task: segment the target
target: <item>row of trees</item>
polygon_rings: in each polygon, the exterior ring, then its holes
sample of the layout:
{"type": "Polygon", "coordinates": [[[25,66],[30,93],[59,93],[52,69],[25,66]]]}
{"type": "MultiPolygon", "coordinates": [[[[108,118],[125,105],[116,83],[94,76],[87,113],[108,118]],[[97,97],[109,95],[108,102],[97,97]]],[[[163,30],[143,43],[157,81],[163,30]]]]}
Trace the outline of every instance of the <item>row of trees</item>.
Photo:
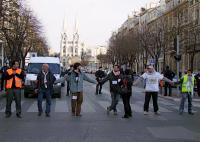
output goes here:
{"type": "Polygon", "coordinates": [[[42,32],[42,28],[40,23],[31,10],[25,6],[25,4],[23,0],[0,0],[0,39],[5,42],[4,43],[5,54],[8,60],[10,61],[18,59],[22,64],[23,68],[25,64],[25,58],[28,52],[32,51],[36,52],[40,55],[44,55],[44,54],[48,53],[48,49],[46,40],[42,32]]]}
{"type": "MultiPolygon", "coordinates": [[[[166,15],[158,18],[147,23],[139,23],[139,20],[132,29],[125,28],[121,30],[116,33],[113,33],[109,41],[109,47],[108,51],[106,55],[99,55],[98,58],[102,63],[121,64],[125,64],[133,67],[133,65],[138,67],[142,65],[142,69],[152,58],[156,69],[164,69],[166,65],[171,64],[167,61],[167,57],[174,66],[176,71],[176,63],[178,60],[173,56],[176,56],[176,38],[178,34],[180,38],[179,45],[180,43],[180,53],[190,57],[184,61],[189,61],[189,68],[194,69],[194,57],[198,54],[200,50],[199,46],[200,38],[199,28],[198,24],[190,19],[187,13],[183,19],[188,19],[190,20],[180,20],[179,16],[182,9],[177,9],[179,10],[173,12],[175,16],[173,22],[168,21],[169,17],[166,15]],[[162,64],[159,64],[159,60],[162,56],[162,64]],[[178,24],[175,23],[178,21],[178,24]]],[[[185,66],[183,59],[181,61],[183,66],[185,66]]]]}

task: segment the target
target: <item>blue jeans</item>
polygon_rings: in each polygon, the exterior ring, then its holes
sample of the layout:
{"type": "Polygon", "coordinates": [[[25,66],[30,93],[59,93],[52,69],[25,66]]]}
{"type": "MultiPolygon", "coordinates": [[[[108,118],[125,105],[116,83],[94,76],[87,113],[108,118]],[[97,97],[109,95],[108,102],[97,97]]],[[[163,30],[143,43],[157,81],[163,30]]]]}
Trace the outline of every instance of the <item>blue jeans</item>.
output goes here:
{"type": "Polygon", "coordinates": [[[47,97],[46,98],[46,109],[45,113],[50,113],[51,101],[51,92],[48,88],[48,90],[41,89],[40,91],[39,89],[38,100],[38,110],[39,112],[43,112],[42,106],[43,96],[47,97]]]}
{"type": "Polygon", "coordinates": [[[192,98],[191,93],[183,93],[181,94],[182,96],[180,106],[179,111],[181,114],[184,110],[184,107],[185,101],[188,97],[188,112],[192,112],[192,98]]]}
{"type": "Polygon", "coordinates": [[[115,113],[117,111],[116,107],[118,103],[120,95],[121,94],[117,93],[111,92],[111,100],[112,98],[111,106],[109,108],[110,112],[112,109],[115,113]]]}

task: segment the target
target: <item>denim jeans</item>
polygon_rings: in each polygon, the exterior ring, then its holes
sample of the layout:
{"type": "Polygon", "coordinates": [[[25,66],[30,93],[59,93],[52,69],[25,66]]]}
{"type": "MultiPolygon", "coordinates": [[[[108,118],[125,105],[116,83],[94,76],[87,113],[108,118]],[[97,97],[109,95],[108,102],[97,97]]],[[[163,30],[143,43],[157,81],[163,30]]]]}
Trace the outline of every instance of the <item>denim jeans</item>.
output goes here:
{"type": "Polygon", "coordinates": [[[111,92],[111,100],[112,98],[111,104],[109,108],[110,112],[111,110],[116,111],[117,111],[116,107],[118,103],[120,95],[121,94],[117,93],[111,92]]]}
{"type": "Polygon", "coordinates": [[[188,97],[188,112],[192,112],[192,98],[191,93],[181,93],[182,96],[180,106],[179,111],[181,114],[184,110],[184,107],[185,101],[188,97]]]}
{"type": "Polygon", "coordinates": [[[43,112],[42,104],[43,98],[44,95],[46,98],[46,109],[45,113],[50,113],[51,101],[51,91],[48,89],[49,90],[45,89],[46,90],[42,89],[40,91],[39,89],[38,100],[38,110],[39,112],[43,112]]]}

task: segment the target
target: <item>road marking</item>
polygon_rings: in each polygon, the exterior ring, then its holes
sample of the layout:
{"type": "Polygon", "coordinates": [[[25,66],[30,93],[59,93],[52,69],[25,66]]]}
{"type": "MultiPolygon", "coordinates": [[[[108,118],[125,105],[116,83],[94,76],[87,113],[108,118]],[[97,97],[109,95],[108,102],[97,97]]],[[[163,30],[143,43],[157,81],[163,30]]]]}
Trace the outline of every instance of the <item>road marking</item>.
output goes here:
{"type": "MultiPolygon", "coordinates": [[[[15,101],[13,99],[11,106],[11,110],[12,112],[16,112],[16,108],[15,101]]],[[[4,107],[4,108],[1,109],[0,112],[5,112],[6,108],[6,104],[4,107]]],[[[23,105],[24,101],[21,101],[21,107],[23,105]]]]}
{"type": "MultiPolygon", "coordinates": [[[[98,101],[98,102],[102,108],[103,107],[106,111],[107,109],[107,107],[110,106],[110,103],[106,101],[98,101]]],[[[121,112],[122,111],[118,109],[119,107],[117,104],[117,112],[121,112]]]]}
{"type": "Polygon", "coordinates": [[[96,111],[93,107],[92,105],[87,102],[83,102],[82,107],[82,112],[96,112],[96,111]]]}
{"type": "MultiPolygon", "coordinates": [[[[34,101],[27,111],[28,112],[38,112],[38,108],[37,101],[34,101]]],[[[43,109],[46,108],[46,102],[47,101],[43,100],[42,107],[43,109]]]]}

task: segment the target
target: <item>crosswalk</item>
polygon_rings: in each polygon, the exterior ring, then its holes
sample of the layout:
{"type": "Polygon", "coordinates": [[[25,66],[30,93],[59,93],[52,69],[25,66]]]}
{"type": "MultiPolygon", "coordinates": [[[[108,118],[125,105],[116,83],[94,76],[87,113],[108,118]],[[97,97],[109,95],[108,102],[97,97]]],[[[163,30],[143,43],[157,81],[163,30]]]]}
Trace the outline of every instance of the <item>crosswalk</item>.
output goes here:
{"type": "MultiPolygon", "coordinates": [[[[85,113],[95,113],[100,111],[98,110],[106,111],[107,108],[110,104],[110,100],[98,100],[93,103],[89,101],[85,100],[83,103],[82,108],[82,112],[85,113]]],[[[71,108],[70,99],[66,100],[54,99],[52,102],[51,110],[54,112],[61,113],[70,112],[71,108]]],[[[168,113],[177,112],[179,108],[179,105],[169,102],[162,100],[160,100],[159,103],[159,111],[162,113],[168,113]]],[[[28,100],[24,100],[21,102],[22,106],[27,105],[26,110],[22,107],[22,111],[25,112],[38,112],[37,104],[37,100],[30,100],[26,99],[28,100]]],[[[134,112],[139,113],[143,113],[143,101],[135,101],[131,103],[131,106],[134,112]]],[[[124,112],[123,105],[124,104],[120,101],[117,107],[119,113],[120,112],[124,112]]],[[[196,112],[200,109],[200,105],[196,104],[194,106],[194,112],[196,112]]],[[[13,102],[11,108],[13,113],[14,111],[15,113],[15,102],[13,102]]],[[[5,112],[5,107],[6,107],[5,105],[0,108],[0,112],[5,112]]],[[[151,102],[149,106],[150,107],[150,111],[153,111],[153,105],[151,102]]],[[[46,104],[44,100],[43,105],[43,107],[44,109],[46,104]]],[[[187,104],[185,104],[185,111],[187,111],[187,104]]]]}

